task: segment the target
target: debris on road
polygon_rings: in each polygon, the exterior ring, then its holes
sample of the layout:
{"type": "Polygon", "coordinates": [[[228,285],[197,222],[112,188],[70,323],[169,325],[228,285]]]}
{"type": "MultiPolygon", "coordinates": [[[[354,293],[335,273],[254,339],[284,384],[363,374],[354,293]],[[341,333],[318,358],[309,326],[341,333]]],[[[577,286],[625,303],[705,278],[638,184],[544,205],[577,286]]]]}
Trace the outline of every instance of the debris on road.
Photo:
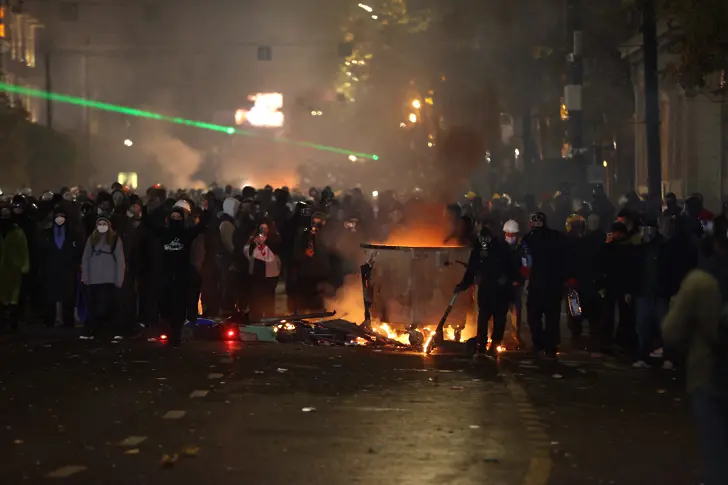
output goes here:
{"type": "Polygon", "coordinates": [[[302,407],[302,412],[307,412],[305,413],[311,412],[315,412],[316,410],[316,408],[314,407],[304,407],[303,409],[302,407]]]}
{"type": "Polygon", "coordinates": [[[148,438],[145,436],[130,436],[116,444],[117,446],[128,447],[133,447],[138,445],[146,440],[148,438]]]}
{"type": "Polygon", "coordinates": [[[140,450],[137,448],[133,448],[125,451],[124,452],[125,455],[135,455],[140,453],[140,450]]]}
{"type": "Polygon", "coordinates": [[[179,454],[183,457],[187,457],[187,458],[196,456],[200,449],[201,448],[193,446],[190,446],[183,448],[179,454]]]}
{"type": "Polygon", "coordinates": [[[277,368],[277,372],[280,373],[284,373],[288,371],[288,369],[284,368],[277,368]]]}
{"type": "Polygon", "coordinates": [[[176,454],[165,454],[160,461],[160,465],[164,468],[170,468],[174,466],[178,460],[180,455],[176,454]]]}

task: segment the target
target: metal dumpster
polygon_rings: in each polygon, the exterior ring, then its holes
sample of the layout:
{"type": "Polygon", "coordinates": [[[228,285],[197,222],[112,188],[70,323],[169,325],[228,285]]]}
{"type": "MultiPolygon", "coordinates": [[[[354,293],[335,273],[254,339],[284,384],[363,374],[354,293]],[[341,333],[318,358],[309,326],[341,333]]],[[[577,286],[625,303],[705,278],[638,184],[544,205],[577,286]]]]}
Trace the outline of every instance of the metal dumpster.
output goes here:
{"type": "MultiPolygon", "coordinates": [[[[418,247],[372,244],[360,244],[372,266],[371,285],[373,290],[371,312],[372,320],[386,323],[399,329],[407,328],[412,325],[422,328],[436,325],[442,316],[453,294],[455,287],[462,279],[471,249],[464,247],[418,247]]],[[[448,319],[448,326],[462,328],[473,319],[475,306],[472,289],[460,295],[448,319]]]]}

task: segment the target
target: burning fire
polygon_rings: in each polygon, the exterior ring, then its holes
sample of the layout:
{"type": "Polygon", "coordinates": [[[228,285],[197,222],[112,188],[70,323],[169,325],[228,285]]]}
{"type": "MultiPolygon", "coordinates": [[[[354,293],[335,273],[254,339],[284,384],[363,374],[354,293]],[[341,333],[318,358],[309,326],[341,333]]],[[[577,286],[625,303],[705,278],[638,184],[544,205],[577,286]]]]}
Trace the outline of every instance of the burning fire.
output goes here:
{"type": "Polygon", "coordinates": [[[412,201],[405,207],[405,221],[400,225],[395,227],[392,233],[387,238],[384,244],[396,246],[423,247],[461,247],[457,240],[446,241],[452,234],[454,230],[454,221],[450,219],[442,205],[425,203],[418,201],[412,201]]]}

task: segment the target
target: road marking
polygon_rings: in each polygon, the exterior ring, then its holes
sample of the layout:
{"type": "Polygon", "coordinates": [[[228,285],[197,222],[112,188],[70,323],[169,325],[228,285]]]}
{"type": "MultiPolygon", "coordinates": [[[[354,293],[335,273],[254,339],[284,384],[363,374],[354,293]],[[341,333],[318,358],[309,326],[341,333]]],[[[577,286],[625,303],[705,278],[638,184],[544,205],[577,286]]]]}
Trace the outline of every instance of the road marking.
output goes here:
{"type": "Polygon", "coordinates": [[[223,377],[223,374],[219,373],[211,373],[209,374],[208,375],[208,379],[219,379],[223,377]]]}
{"type": "Polygon", "coordinates": [[[207,394],[210,392],[207,390],[196,390],[192,392],[189,397],[192,398],[199,398],[207,396],[207,394]]]}
{"type": "Polygon", "coordinates": [[[145,441],[148,438],[145,436],[130,436],[116,444],[119,446],[131,447],[136,446],[145,441]]]}
{"type": "Polygon", "coordinates": [[[358,407],[354,408],[355,411],[372,412],[404,412],[408,411],[407,409],[397,408],[388,408],[368,407],[358,407]]]}
{"type": "Polygon", "coordinates": [[[166,413],[162,418],[165,419],[179,419],[185,416],[186,412],[187,411],[181,410],[171,410],[166,413]]]}
{"type": "Polygon", "coordinates": [[[46,478],[65,478],[75,474],[83,471],[87,469],[87,466],[69,465],[70,466],[65,466],[51,472],[45,475],[46,478]]]}
{"type": "Polygon", "coordinates": [[[537,418],[537,412],[530,402],[526,392],[516,380],[512,373],[506,369],[501,368],[506,387],[514,401],[527,433],[527,441],[531,446],[533,450],[528,470],[524,478],[523,485],[544,485],[548,483],[552,465],[550,457],[550,446],[545,428],[537,418]]]}

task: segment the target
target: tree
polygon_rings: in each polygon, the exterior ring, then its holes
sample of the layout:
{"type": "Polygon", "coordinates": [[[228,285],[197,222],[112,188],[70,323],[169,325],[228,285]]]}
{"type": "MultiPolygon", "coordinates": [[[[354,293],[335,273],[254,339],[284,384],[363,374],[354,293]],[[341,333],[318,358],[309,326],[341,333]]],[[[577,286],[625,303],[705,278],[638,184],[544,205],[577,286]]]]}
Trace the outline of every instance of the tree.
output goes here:
{"type": "MultiPolygon", "coordinates": [[[[686,89],[701,88],[726,89],[725,72],[728,67],[728,3],[724,0],[657,0],[658,14],[659,20],[666,22],[670,36],[680,55],[680,60],[669,67],[668,73],[674,75],[686,89]],[[719,79],[717,83],[711,79],[719,79]]],[[[624,0],[625,4],[639,15],[644,0],[624,0]]]]}

